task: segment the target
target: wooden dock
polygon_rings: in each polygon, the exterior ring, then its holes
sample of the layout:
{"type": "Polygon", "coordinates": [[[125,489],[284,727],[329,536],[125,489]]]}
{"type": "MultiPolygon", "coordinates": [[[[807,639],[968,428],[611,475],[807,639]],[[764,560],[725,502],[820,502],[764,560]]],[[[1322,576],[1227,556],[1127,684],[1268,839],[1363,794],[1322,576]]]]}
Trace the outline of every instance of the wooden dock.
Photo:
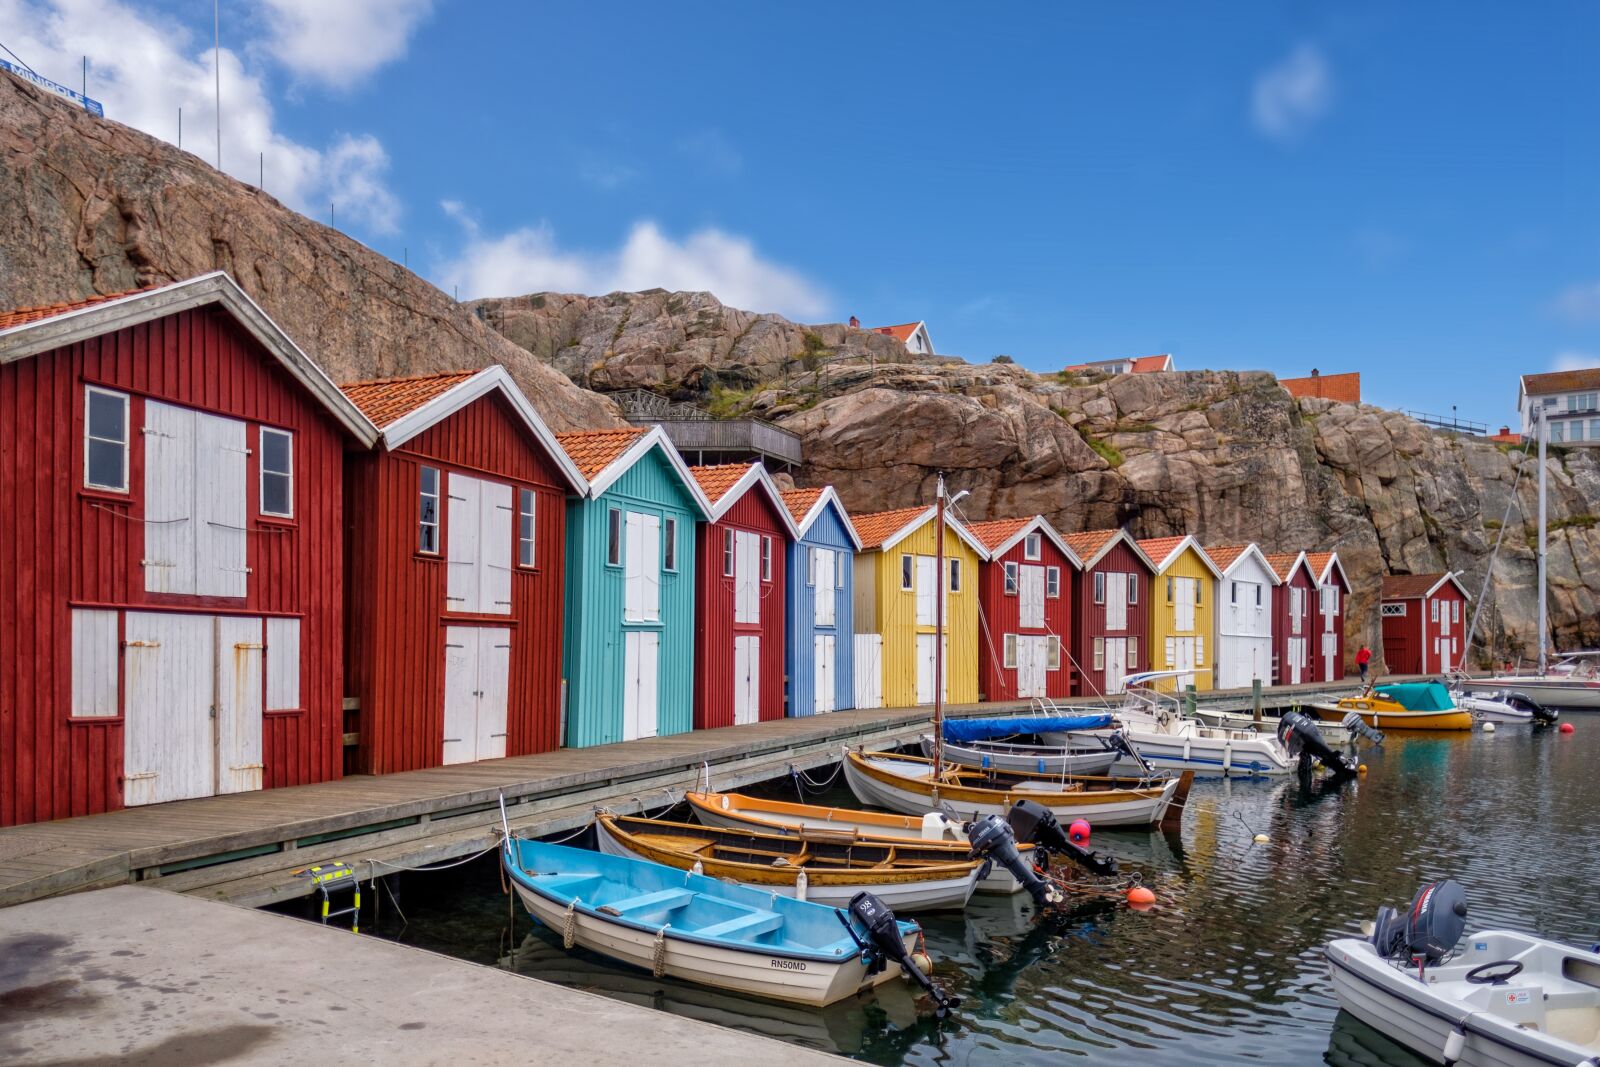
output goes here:
{"type": "MultiPolygon", "coordinates": [[[[333,782],[124,809],[103,814],[0,829],[0,907],[86,889],[136,883],[257,907],[308,894],[312,886],[295,871],[336,859],[354,865],[361,879],[471,855],[494,845],[500,818],[498,800],[503,794],[513,828],[544,836],[585,826],[599,805],[625,814],[667,806],[708,777],[712,789],[730,789],[835,763],[843,746],[890,747],[913,740],[928,728],[928,707],[849,711],[381,776],[352,776],[333,782]]],[[[1265,703],[1272,707],[1354,687],[1347,683],[1269,689],[1265,703]]],[[[1022,711],[1022,704],[981,704],[949,708],[951,717],[1022,711]]],[[[1238,705],[1238,691],[1202,694],[1202,703],[1238,705]]],[[[1101,702],[1076,699],[1065,704],[1083,709],[1101,702]]]]}

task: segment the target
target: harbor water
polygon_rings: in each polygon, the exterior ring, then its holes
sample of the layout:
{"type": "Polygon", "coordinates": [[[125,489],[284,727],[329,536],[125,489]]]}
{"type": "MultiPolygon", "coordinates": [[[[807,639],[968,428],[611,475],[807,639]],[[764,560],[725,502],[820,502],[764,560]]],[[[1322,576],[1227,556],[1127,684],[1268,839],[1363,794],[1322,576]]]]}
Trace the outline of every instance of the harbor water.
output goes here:
{"type": "MultiPolygon", "coordinates": [[[[381,892],[373,933],[427,949],[878,1064],[989,1063],[1046,1064],[1077,1056],[1107,1064],[1182,1065],[1231,1063],[1409,1065],[1423,1062],[1338,1010],[1328,985],[1321,947],[1332,936],[1352,933],[1383,904],[1404,906],[1420,883],[1449,876],[1463,883],[1470,899],[1469,929],[1511,927],[1586,946],[1600,939],[1600,832],[1600,716],[1575,715],[1576,734],[1503,727],[1493,734],[1391,735],[1383,746],[1363,753],[1371,771],[1360,781],[1302,789],[1295,780],[1198,780],[1179,832],[1095,832],[1093,846],[1116,855],[1125,872],[1138,871],[1157,894],[1157,906],[1139,913],[1120,902],[1092,901],[1037,917],[1026,897],[976,897],[966,913],[921,916],[939,979],[964,1002],[953,1018],[938,1024],[901,983],[822,1011],[788,1007],[711,991],[615,966],[583,952],[568,953],[505,895],[493,856],[440,873],[406,875],[396,896],[381,892]]],[[[854,801],[837,780],[807,800],[847,805],[854,801]]],[[[796,783],[774,782],[764,791],[793,800],[796,783]]]]}

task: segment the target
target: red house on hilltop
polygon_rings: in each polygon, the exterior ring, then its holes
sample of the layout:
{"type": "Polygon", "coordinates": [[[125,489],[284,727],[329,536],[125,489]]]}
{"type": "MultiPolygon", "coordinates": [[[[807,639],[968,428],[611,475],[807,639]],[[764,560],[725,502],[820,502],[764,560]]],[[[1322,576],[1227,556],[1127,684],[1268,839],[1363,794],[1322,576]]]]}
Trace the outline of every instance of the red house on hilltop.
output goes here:
{"type": "Polygon", "coordinates": [[[1463,654],[1466,607],[1470,597],[1452,572],[1420,575],[1388,575],[1383,578],[1381,589],[1381,614],[1384,663],[1389,674],[1443,674],[1457,666],[1463,654]]]}
{"type": "Polygon", "coordinates": [[[354,383],[341,388],[381,430],[380,448],[346,458],[346,565],[347,636],[345,694],[359,703],[359,770],[383,773],[543,751],[559,746],[567,494],[586,490],[584,479],[503,367],[354,383]]]}
{"type": "Polygon", "coordinates": [[[1317,612],[1318,631],[1316,652],[1317,681],[1335,681],[1344,678],[1345,650],[1344,606],[1351,587],[1335,552],[1307,553],[1307,564],[1316,576],[1318,585],[1317,612]]]}
{"type": "Polygon", "coordinates": [[[1074,672],[1071,665],[1072,592],[1081,562],[1042,515],[1029,518],[1006,519],[968,524],[968,529],[991,554],[980,566],[979,687],[981,700],[1013,700],[1040,697],[1064,698],[1071,695],[1074,672]]]}
{"type": "Polygon", "coordinates": [[[0,598],[0,824],[18,824],[157,802],[326,780],[342,774],[341,490],[345,444],[372,445],[376,430],[321,371],[225,273],[217,272],[182,282],[0,316],[0,488],[8,507],[0,598]]]}
{"type": "Polygon", "coordinates": [[[694,729],[701,729],[785,718],[785,607],[788,543],[797,537],[795,524],[775,484],[760,463],[690,467],[690,471],[712,505],[711,521],[697,524],[694,729]]]}
{"type": "Polygon", "coordinates": [[[1065,535],[1062,539],[1070,551],[1082,562],[1082,571],[1074,584],[1071,650],[1077,674],[1075,696],[1095,696],[1122,692],[1122,678],[1148,667],[1146,643],[1149,631],[1148,592],[1157,566],[1124,530],[1099,530],[1065,535]]]}
{"type": "Polygon", "coordinates": [[[1268,554],[1266,559],[1282,583],[1273,588],[1273,683],[1280,686],[1314,681],[1312,644],[1314,628],[1312,607],[1319,585],[1305,552],[1268,554]]]}

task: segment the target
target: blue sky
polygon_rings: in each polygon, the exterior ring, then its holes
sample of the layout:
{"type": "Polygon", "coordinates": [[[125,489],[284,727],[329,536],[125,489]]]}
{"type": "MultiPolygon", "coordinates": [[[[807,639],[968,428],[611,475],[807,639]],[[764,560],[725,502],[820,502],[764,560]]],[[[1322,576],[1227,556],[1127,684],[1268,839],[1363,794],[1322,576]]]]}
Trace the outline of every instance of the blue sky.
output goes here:
{"type": "MultiPolygon", "coordinates": [[[[991,9],[929,4],[562,5],[455,0],[223,0],[224,168],[254,180],[257,150],[267,152],[268,189],[324,220],[332,198],[340,227],[462,297],[543,289],[710,288],[729,303],[814,321],[927,322],[938,349],[979,361],[1003,352],[1041,371],[1086,359],[1171,351],[1182,368],[1361,371],[1369,401],[1499,422],[1511,416],[1518,373],[1600,362],[1600,216],[1596,206],[1600,92],[1589,73],[1600,17],[1593,5],[1370,3],[1067,5],[991,9]]],[[[0,0],[0,40],[45,74],[76,84],[81,53],[109,115],[173,140],[180,105],[189,131],[209,125],[210,3],[130,0],[0,0]]]]}

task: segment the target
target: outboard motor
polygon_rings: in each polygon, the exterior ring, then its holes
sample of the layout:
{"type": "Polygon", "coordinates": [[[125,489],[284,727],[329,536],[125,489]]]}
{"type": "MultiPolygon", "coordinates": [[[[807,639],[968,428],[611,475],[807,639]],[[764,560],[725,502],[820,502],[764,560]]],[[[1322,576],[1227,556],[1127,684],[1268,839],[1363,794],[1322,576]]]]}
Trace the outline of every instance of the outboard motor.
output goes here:
{"type": "Polygon", "coordinates": [[[865,891],[854,895],[848,906],[849,916],[859,922],[866,932],[868,939],[864,942],[842,912],[840,918],[863,953],[869,974],[880,973],[890,959],[898,963],[905,974],[922,986],[934,1001],[936,1018],[947,1018],[952,1010],[960,1005],[960,998],[948,995],[912,958],[912,953],[906,948],[894,913],[875,895],[865,891]]]}
{"type": "Polygon", "coordinates": [[[1553,724],[1559,719],[1559,712],[1555,709],[1546,707],[1526,694],[1519,692],[1508,692],[1501,697],[1510,707],[1529,711],[1532,716],[1532,721],[1537,725],[1548,725],[1553,724]]]}
{"type": "Polygon", "coordinates": [[[1038,907],[1061,903],[1063,896],[1056,887],[1037,873],[1029,862],[1022,857],[1016,846],[1016,837],[1010,823],[996,815],[990,815],[966,824],[971,856],[990,862],[998,863],[1010,872],[1029,893],[1038,907]]]}
{"type": "Polygon", "coordinates": [[[1154,773],[1152,769],[1127,740],[1124,730],[1120,729],[1111,733],[1107,738],[1107,746],[1117,752],[1140,768],[1143,775],[1148,776],[1154,773]]]}
{"type": "Polygon", "coordinates": [[[1035,801],[1025,799],[1016,802],[1005,817],[1017,841],[1032,844],[1046,853],[1063,856],[1096,875],[1115,875],[1119,872],[1115,859],[1084,848],[1071,840],[1049,808],[1035,801]]]}
{"type": "Polygon", "coordinates": [[[1370,940],[1381,956],[1388,959],[1410,960],[1422,967],[1440,962],[1452,951],[1463,933],[1467,912],[1464,889],[1452,879],[1423,885],[1412,900],[1408,913],[1403,916],[1391,907],[1383,906],[1378,911],[1370,940]]]}
{"type": "Polygon", "coordinates": [[[1277,731],[1278,739],[1285,747],[1291,758],[1299,758],[1302,777],[1310,774],[1310,760],[1315,759],[1326,767],[1335,775],[1340,777],[1353,776],[1357,769],[1348,761],[1333,751],[1327,744],[1320,731],[1309,717],[1301,713],[1290,711],[1282,714],[1277,731]]]}
{"type": "Polygon", "coordinates": [[[1374,744],[1381,744],[1384,740],[1385,735],[1379,730],[1365,722],[1357,712],[1350,712],[1342,721],[1342,725],[1354,735],[1362,738],[1374,744]]]}

